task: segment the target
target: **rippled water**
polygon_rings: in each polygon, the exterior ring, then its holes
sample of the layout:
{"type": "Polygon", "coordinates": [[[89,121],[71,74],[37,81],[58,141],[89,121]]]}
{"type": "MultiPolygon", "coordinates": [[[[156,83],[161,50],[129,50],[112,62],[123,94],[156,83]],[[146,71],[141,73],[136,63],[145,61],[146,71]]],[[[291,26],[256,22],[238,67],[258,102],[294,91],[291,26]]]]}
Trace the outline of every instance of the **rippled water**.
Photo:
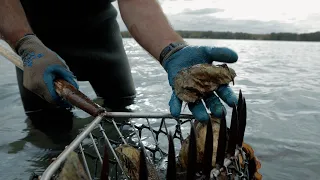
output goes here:
{"type": "MultiPolygon", "coordinates": [[[[241,88],[247,101],[248,113],[248,122],[244,140],[253,146],[256,154],[261,161],[262,165],[261,172],[265,179],[319,179],[320,173],[318,169],[320,165],[320,126],[319,122],[320,116],[320,79],[320,60],[319,56],[320,48],[320,43],[300,42],[253,41],[237,40],[212,40],[186,39],[190,43],[195,45],[226,46],[238,51],[239,57],[239,62],[229,65],[237,71],[234,89],[237,93],[241,88]]],[[[34,129],[26,119],[20,98],[13,65],[1,58],[0,64],[0,179],[27,179],[31,172],[43,170],[51,156],[63,147],[53,142],[38,130],[34,129]]],[[[168,112],[168,102],[171,91],[167,81],[166,73],[158,63],[150,57],[148,53],[141,49],[133,39],[124,39],[125,47],[129,57],[137,92],[136,104],[130,106],[134,111],[147,112],[168,112]]],[[[79,117],[75,122],[75,127],[81,127],[91,120],[87,115],[79,110],[75,110],[75,114],[79,117]]],[[[95,94],[87,82],[80,82],[80,89],[91,98],[95,98],[95,94]]],[[[227,115],[230,117],[230,108],[227,115]]]]}

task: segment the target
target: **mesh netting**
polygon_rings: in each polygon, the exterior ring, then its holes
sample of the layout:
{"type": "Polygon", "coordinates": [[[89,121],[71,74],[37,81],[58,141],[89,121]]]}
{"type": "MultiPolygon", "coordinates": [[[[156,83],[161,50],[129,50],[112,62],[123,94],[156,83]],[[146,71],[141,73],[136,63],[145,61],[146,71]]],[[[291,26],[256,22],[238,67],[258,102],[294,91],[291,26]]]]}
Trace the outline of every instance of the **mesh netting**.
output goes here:
{"type": "MultiPolygon", "coordinates": [[[[262,176],[257,171],[261,166],[254,155],[253,149],[249,145],[244,143],[243,139],[246,123],[246,105],[244,100],[242,105],[233,109],[230,128],[227,127],[225,118],[220,119],[218,140],[215,165],[209,160],[206,164],[202,164],[207,159],[211,159],[213,151],[211,150],[197,153],[198,145],[196,141],[194,126],[194,118],[190,115],[183,115],[178,118],[174,118],[170,115],[166,114],[149,114],[125,112],[105,112],[96,117],[66,148],[48,168],[42,173],[41,180],[56,179],[69,155],[74,151],[78,153],[81,158],[85,173],[90,175],[89,179],[100,179],[103,166],[108,163],[108,173],[109,179],[128,179],[127,174],[131,172],[132,166],[127,166],[131,163],[135,163],[133,166],[140,166],[144,164],[137,165],[137,163],[142,162],[143,156],[156,167],[160,179],[166,179],[168,167],[171,161],[175,170],[184,180],[187,172],[195,173],[195,179],[204,179],[216,180],[220,177],[225,177],[228,179],[254,179],[261,180],[262,176]],[[176,148],[169,155],[178,154],[186,137],[188,137],[189,148],[187,158],[192,157],[190,163],[188,159],[187,171],[179,172],[176,162],[168,155],[168,150],[169,140],[175,142],[170,147],[176,148]],[[134,161],[125,155],[116,153],[118,147],[125,147],[121,145],[129,145],[136,149],[140,149],[140,161],[134,161]],[[197,157],[203,157],[204,161],[199,164],[197,157]],[[190,136],[187,135],[191,132],[190,136]]],[[[204,144],[211,144],[204,148],[213,147],[213,141],[206,139],[213,136],[211,129],[211,133],[207,133],[204,144]]],[[[207,130],[214,126],[210,123],[206,126],[207,130]]],[[[143,170],[149,172],[149,167],[144,166],[143,170]]],[[[73,174],[79,174],[76,167],[73,174]]]]}
{"type": "MultiPolygon", "coordinates": [[[[121,134],[115,135],[109,139],[113,149],[125,143],[136,148],[140,148],[140,141],[141,141],[149,156],[160,171],[166,169],[166,158],[168,154],[168,145],[167,136],[170,130],[175,140],[176,147],[180,147],[187,131],[188,133],[190,127],[189,123],[194,120],[192,116],[186,116],[184,117],[177,119],[165,117],[153,118],[131,118],[125,121],[113,123],[111,119],[107,118],[102,121],[102,127],[110,127],[116,124],[121,134]],[[156,121],[159,126],[157,127],[153,127],[150,122],[150,120],[156,121]],[[182,132],[183,125],[186,132],[182,132]],[[136,119],[138,123],[132,124],[136,119]],[[121,139],[124,138],[124,141],[121,139]]],[[[93,174],[95,179],[99,179],[100,172],[99,157],[96,155],[97,153],[92,152],[93,148],[86,148],[84,152],[90,159],[95,161],[95,168],[91,169],[91,174],[93,174]]],[[[111,151],[108,151],[109,157],[109,162],[112,166],[110,170],[114,172],[110,174],[112,179],[122,179],[121,172],[118,166],[118,162],[114,158],[111,151]]],[[[101,133],[93,132],[92,135],[93,137],[99,145],[98,149],[102,153],[105,143],[104,144],[105,139],[101,133]]]]}
{"type": "MultiPolygon", "coordinates": [[[[101,167],[104,155],[104,148],[106,147],[108,153],[110,168],[110,179],[124,179],[123,173],[113,150],[120,145],[124,144],[128,144],[136,148],[141,148],[140,144],[142,143],[149,157],[159,169],[161,174],[161,169],[165,169],[168,145],[167,133],[171,132],[177,149],[180,147],[184,137],[189,132],[190,126],[190,122],[194,120],[191,115],[183,115],[178,118],[173,118],[169,115],[165,114],[149,114],[127,113],[113,113],[116,115],[111,115],[102,119],[91,132],[89,132],[87,136],[81,140],[77,147],[73,150],[78,153],[82,158],[81,160],[87,172],[90,172],[91,178],[96,180],[100,179],[101,167]]],[[[54,172],[50,179],[56,179],[61,170],[63,163],[57,168],[48,167],[46,170],[54,171],[54,172]]],[[[35,179],[39,178],[39,174],[35,174],[29,179],[35,179]]],[[[89,129],[84,129],[81,134],[82,134],[89,129]]],[[[64,162],[65,158],[61,160],[64,162]]],[[[70,147],[66,147],[67,150],[70,147]]]]}

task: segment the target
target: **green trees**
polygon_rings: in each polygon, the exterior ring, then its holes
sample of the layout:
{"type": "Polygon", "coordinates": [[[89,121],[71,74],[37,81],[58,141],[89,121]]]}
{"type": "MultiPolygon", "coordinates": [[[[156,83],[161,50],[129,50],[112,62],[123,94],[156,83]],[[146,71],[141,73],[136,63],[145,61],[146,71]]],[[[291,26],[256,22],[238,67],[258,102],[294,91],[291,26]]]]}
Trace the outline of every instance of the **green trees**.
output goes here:
{"type": "MultiPolygon", "coordinates": [[[[183,38],[190,38],[211,39],[237,39],[258,40],[267,40],[288,41],[320,41],[320,31],[311,33],[302,33],[302,34],[283,32],[279,33],[261,34],[254,34],[239,32],[225,32],[203,31],[187,31],[177,30],[179,31],[175,31],[180,34],[183,38]]],[[[131,37],[130,33],[127,31],[123,31],[125,32],[121,32],[123,38],[131,37]]]]}

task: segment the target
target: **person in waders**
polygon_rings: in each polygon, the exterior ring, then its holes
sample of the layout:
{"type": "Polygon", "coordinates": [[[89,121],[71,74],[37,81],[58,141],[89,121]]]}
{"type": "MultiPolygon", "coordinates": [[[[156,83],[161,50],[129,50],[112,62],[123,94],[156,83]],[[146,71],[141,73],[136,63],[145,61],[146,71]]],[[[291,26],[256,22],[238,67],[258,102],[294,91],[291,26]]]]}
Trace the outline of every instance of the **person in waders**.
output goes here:
{"type": "MultiPolygon", "coordinates": [[[[116,20],[117,11],[110,0],[0,0],[0,33],[22,59],[24,63],[24,72],[17,68],[16,70],[20,93],[25,112],[33,121],[40,121],[47,125],[52,121],[64,122],[66,117],[71,117],[68,103],[59,98],[54,89],[54,79],[61,78],[67,81],[77,88],[79,88],[77,81],[89,81],[97,96],[105,99],[105,106],[111,109],[120,109],[133,103],[136,93],[127,57],[125,52],[119,27],[116,20]]],[[[157,60],[167,73],[169,83],[172,88],[172,94],[169,104],[172,116],[180,116],[182,101],[174,94],[173,79],[181,69],[202,63],[211,63],[215,61],[229,63],[235,63],[238,59],[238,54],[229,48],[221,47],[195,46],[187,44],[180,35],[176,33],[167,20],[157,0],[118,0],[120,14],[131,35],[153,58],[157,60]]],[[[188,103],[188,107],[198,121],[207,121],[209,117],[205,107],[209,108],[214,115],[220,117],[226,110],[220,99],[230,106],[237,102],[237,97],[228,85],[222,85],[216,92],[211,94],[203,102],[188,103]]]]}

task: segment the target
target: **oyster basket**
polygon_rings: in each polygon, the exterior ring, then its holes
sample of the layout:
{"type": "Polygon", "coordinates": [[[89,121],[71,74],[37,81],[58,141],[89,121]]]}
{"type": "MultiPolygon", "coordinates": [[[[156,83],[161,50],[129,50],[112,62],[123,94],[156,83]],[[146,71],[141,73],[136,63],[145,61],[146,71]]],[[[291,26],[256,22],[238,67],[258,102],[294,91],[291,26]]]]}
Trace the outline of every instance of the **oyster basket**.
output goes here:
{"type": "Polygon", "coordinates": [[[182,115],[178,118],[173,118],[170,114],[162,113],[143,113],[121,112],[112,112],[104,115],[96,117],[91,123],[87,125],[84,129],[45,170],[41,175],[34,175],[29,179],[38,178],[42,180],[48,180],[57,179],[58,175],[61,171],[63,165],[67,158],[71,152],[76,152],[80,155],[83,166],[89,179],[96,180],[100,179],[100,175],[104,157],[104,150],[108,151],[110,170],[110,175],[109,179],[128,179],[123,172],[123,168],[117,155],[115,149],[120,145],[127,144],[138,149],[142,147],[145,152],[147,157],[151,159],[154,164],[161,170],[161,168],[165,169],[166,163],[166,158],[168,154],[168,140],[167,136],[170,131],[175,142],[175,146],[178,147],[182,144],[184,137],[185,132],[189,132],[190,124],[194,119],[192,115],[182,115]],[[185,128],[184,132],[181,131],[185,128]],[[113,133],[108,132],[113,131],[113,133]]]}
{"type": "Polygon", "coordinates": [[[240,90],[238,104],[233,106],[230,128],[226,126],[226,115],[222,116],[216,124],[214,117],[205,124],[196,122],[192,115],[182,115],[177,118],[172,117],[170,114],[154,113],[120,112],[109,112],[103,111],[90,123],[84,129],[47,168],[39,178],[43,180],[59,179],[63,177],[61,172],[65,172],[68,177],[63,179],[68,179],[83,173],[87,178],[79,178],[84,180],[88,179],[92,180],[127,179],[134,177],[141,179],[150,179],[150,175],[153,176],[151,179],[185,179],[192,180],[196,179],[211,180],[228,179],[255,180],[261,180],[262,176],[257,170],[261,168],[261,164],[255,156],[252,147],[244,142],[244,135],[247,115],[246,108],[246,102],[240,90]],[[83,158],[80,161],[74,160],[70,163],[73,168],[68,167],[68,170],[63,171],[65,162],[75,151],[83,158]],[[117,147],[130,147],[129,151],[134,157],[129,157],[130,155],[117,151],[117,147]],[[178,151],[186,148],[186,144],[188,149],[180,159],[176,155],[178,151]],[[206,133],[196,134],[195,127],[202,127],[206,129],[206,133]],[[219,131],[215,133],[213,126],[219,125],[219,131]],[[213,135],[217,140],[217,144],[214,144],[213,135]],[[138,148],[140,156],[135,153],[138,148]],[[211,164],[214,157],[215,159],[215,164],[211,164]],[[216,153],[214,153],[214,145],[216,145],[216,153]],[[206,141],[201,141],[201,135],[206,141]],[[204,145],[202,152],[200,144],[204,145]],[[198,140],[202,143],[198,144],[198,140]]]}

